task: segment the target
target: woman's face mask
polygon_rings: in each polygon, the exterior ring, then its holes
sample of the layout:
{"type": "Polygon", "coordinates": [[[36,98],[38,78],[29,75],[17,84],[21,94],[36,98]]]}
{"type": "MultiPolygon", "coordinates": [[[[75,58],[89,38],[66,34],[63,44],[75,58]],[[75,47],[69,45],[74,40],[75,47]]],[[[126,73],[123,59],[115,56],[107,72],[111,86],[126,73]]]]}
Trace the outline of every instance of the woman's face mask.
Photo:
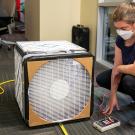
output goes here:
{"type": "Polygon", "coordinates": [[[129,39],[134,35],[135,31],[135,23],[131,24],[129,24],[123,21],[117,21],[119,22],[115,22],[114,25],[116,27],[116,31],[118,35],[122,37],[124,40],[128,40],[129,39]]]}
{"type": "Polygon", "coordinates": [[[133,36],[134,32],[131,30],[127,30],[129,31],[125,30],[117,29],[116,31],[119,36],[121,36],[124,40],[128,40],[129,39],[133,36]]]}

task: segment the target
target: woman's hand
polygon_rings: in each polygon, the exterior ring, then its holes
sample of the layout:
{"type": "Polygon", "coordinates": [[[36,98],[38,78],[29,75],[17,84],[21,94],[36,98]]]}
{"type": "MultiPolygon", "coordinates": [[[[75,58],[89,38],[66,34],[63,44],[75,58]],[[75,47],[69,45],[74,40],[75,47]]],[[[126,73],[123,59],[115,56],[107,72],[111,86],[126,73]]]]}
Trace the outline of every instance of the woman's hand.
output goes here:
{"type": "Polygon", "coordinates": [[[119,109],[119,108],[116,94],[111,94],[110,97],[107,107],[103,112],[103,114],[108,115],[110,115],[112,112],[115,106],[116,107],[118,111],[119,109]]]}
{"type": "Polygon", "coordinates": [[[116,94],[118,86],[120,82],[121,77],[121,73],[119,72],[119,68],[118,67],[120,66],[117,66],[113,68],[111,82],[111,92],[107,107],[105,109],[103,112],[103,114],[108,115],[110,115],[112,112],[115,106],[119,111],[119,108],[116,94]]]}

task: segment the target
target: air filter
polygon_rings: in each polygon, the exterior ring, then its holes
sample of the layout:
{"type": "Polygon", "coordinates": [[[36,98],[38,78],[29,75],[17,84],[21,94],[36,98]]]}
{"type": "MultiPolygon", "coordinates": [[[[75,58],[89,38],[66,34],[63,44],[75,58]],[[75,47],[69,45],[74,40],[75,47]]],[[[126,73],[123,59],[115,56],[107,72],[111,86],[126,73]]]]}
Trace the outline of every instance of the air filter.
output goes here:
{"type": "Polygon", "coordinates": [[[27,124],[31,127],[41,125],[45,125],[62,122],[74,120],[79,120],[85,118],[90,118],[92,113],[93,103],[93,82],[92,84],[93,76],[92,78],[93,70],[93,57],[89,54],[82,48],[76,45],[66,41],[36,41],[34,42],[18,42],[15,48],[15,96],[19,106],[22,115],[27,124]]]}

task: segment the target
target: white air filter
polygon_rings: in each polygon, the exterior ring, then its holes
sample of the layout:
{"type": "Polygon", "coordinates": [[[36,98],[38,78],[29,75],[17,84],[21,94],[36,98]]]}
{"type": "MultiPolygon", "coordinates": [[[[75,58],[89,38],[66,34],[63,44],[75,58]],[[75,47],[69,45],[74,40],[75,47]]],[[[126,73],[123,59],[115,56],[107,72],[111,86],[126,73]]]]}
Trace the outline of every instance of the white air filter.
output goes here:
{"type": "MultiPolygon", "coordinates": [[[[33,46],[30,43],[34,44],[34,42],[22,42],[15,48],[15,60],[17,65],[15,70],[16,82],[16,98],[20,108],[22,114],[27,123],[30,127],[40,125],[55,123],[72,120],[76,120],[84,118],[89,118],[92,111],[93,93],[92,89],[93,57],[89,55],[89,54],[79,47],[73,44],[69,44],[72,46],[68,47],[68,51],[61,49],[60,45],[63,46],[63,42],[57,42],[57,52],[53,50],[46,51],[47,46],[43,42],[39,42],[40,46],[35,45],[37,49],[33,48],[31,53],[29,46],[33,46]],[[41,50],[42,54],[38,52],[41,50]],[[22,64],[17,64],[17,62],[20,63],[22,64]]],[[[51,41],[52,47],[54,45],[51,41]]],[[[35,44],[39,44],[36,41],[35,44]]]]}
{"type": "Polygon", "coordinates": [[[32,80],[29,84],[29,90],[28,88],[29,95],[29,99],[30,103],[32,106],[34,111],[42,118],[51,121],[63,121],[66,119],[72,119],[74,116],[79,115],[80,111],[81,112],[88,102],[91,94],[91,80],[88,73],[83,66],[79,63],[72,59],[56,59],[58,60],[53,60],[48,62],[47,64],[42,66],[35,74],[32,80]]]}

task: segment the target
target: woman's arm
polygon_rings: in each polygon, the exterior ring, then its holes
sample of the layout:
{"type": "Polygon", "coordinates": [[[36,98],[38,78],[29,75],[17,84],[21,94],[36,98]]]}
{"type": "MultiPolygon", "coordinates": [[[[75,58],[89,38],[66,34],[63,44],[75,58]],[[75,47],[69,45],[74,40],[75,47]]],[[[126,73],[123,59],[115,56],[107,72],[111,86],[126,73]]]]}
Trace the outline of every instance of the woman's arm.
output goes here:
{"type": "Polygon", "coordinates": [[[133,75],[135,76],[135,62],[132,64],[126,65],[122,65],[118,66],[118,69],[120,73],[128,74],[133,75]]]}
{"type": "Polygon", "coordinates": [[[118,88],[119,83],[121,78],[121,72],[119,72],[119,68],[118,67],[122,65],[122,54],[120,48],[117,47],[117,45],[115,45],[115,53],[114,62],[114,66],[112,70],[111,83],[111,93],[114,94],[115,94],[118,88]]]}
{"type": "Polygon", "coordinates": [[[118,48],[115,44],[115,55],[114,62],[114,66],[112,70],[111,81],[111,93],[110,98],[108,104],[108,105],[107,109],[102,113],[110,115],[112,112],[114,107],[117,107],[118,109],[118,104],[116,94],[121,78],[121,74],[118,69],[118,66],[122,65],[122,54],[120,48],[118,48]]]}

